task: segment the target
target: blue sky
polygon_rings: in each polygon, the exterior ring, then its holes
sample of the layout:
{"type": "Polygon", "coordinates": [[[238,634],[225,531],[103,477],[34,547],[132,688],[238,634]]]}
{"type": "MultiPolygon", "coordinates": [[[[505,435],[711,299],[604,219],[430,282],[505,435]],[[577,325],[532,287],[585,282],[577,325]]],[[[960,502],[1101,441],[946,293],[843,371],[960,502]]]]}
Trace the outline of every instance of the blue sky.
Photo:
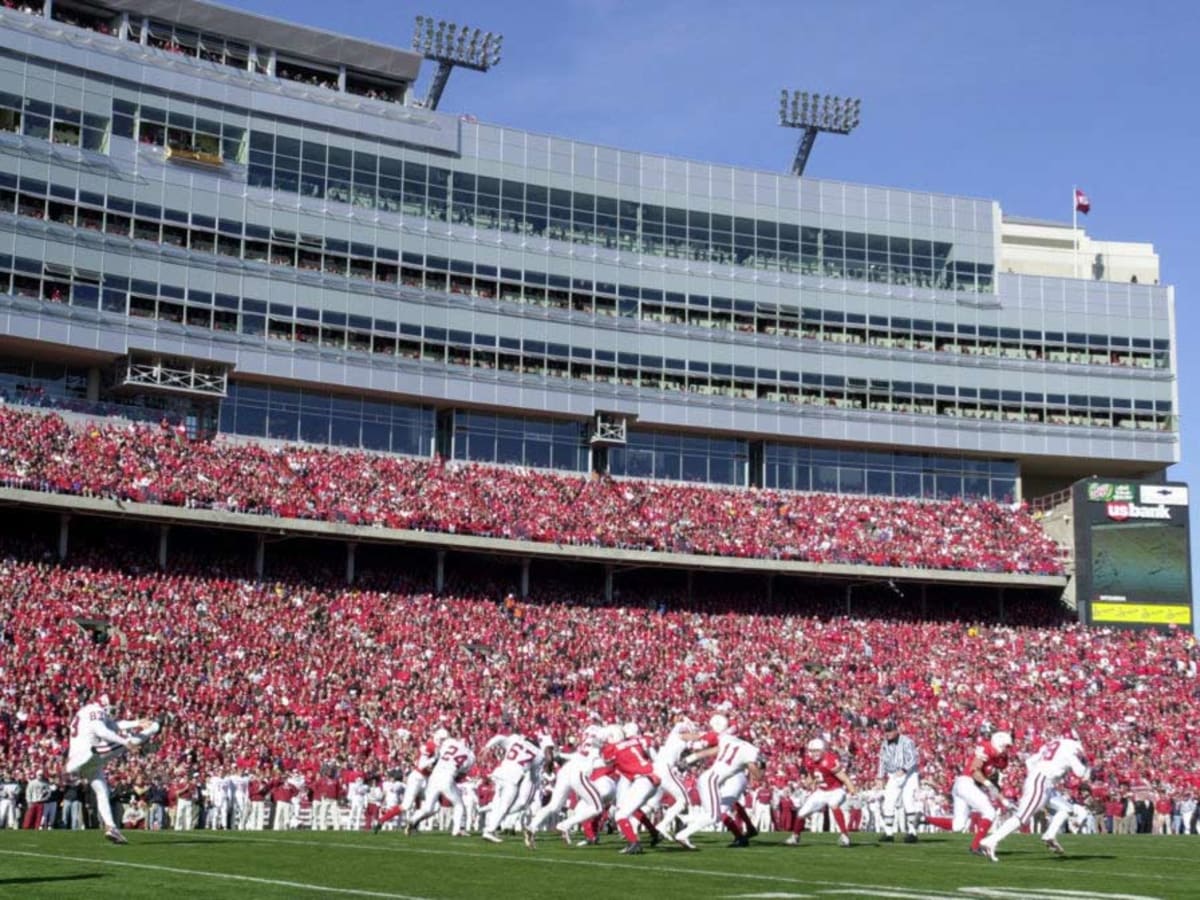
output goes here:
{"type": "MultiPolygon", "coordinates": [[[[780,87],[862,97],[863,123],[849,138],[820,137],[806,170],[810,176],[996,199],[1008,214],[1069,221],[1072,184],[1087,190],[1093,205],[1085,227],[1097,239],[1152,242],[1161,259],[1162,281],[1176,287],[1183,450],[1170,477],[1200,485],[1200,427],[1193,423],[1200,358],[1189,350],[1200,329],[1200,236],[1194,222],[1200,213],[1200,127],[1194,100],[1200,93],[1200,6],[1183,0],[970,3],[929,0],[920,3],[844,0],[840,3],[578,0],[550,3],[446,0],[414,7],[379,0],[224,0],[251,11],[407,48],[415,15],[425,14],[504,33],[504,60],[488,74],[454,72],[440,109],[474,114],[482,120],[636,150],[779,171],[790,164],[795,134],[775,124],[780,87]]],[[[1199,531],[1193,538],[1193,583],[1200,553],[1199,531]]]]}

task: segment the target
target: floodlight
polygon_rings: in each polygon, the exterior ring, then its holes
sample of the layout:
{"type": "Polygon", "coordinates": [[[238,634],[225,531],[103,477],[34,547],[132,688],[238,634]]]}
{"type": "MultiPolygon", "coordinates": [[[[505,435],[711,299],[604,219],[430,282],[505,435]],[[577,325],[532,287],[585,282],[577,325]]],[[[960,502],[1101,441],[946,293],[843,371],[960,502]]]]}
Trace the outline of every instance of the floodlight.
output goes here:
{"type": "Polygon", "coordinates": [[[500,63],[502,35],[439,19],[435,27],[433,17],[417,15],[412,48],[426,59],[438,63],[438,68],[423,106],[435,110],[452,70],[456,65],[483,72],[500,63]]]}
{"type": "Polygon", "coordinates": [[[847,135],[857,127],[861,118],[861,99],[849,98],[798,91],[791,91],[789,116],[789,90],[783,89],[781,93],[779,123],[786,127],[804,129],[793,160],[792,173],[798,176],[802,174],[818,132],[824,132],[847,135]]]}

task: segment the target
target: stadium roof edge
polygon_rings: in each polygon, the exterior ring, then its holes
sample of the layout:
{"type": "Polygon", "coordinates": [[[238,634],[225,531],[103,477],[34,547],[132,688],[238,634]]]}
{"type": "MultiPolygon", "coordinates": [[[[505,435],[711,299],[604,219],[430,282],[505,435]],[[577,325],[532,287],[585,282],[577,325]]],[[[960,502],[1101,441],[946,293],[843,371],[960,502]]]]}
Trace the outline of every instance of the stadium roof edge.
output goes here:
{"type": "Polygon", "coordinates": [[[105,7],[121,12],[137,13],[200,31],[212,31],[253,42],[258,41],[273,48],[304,57],[344,65],[408,81],[416,80],[423,59],[420,54],[374,41],[357,38],[320,28],[290,22],[215,3],[192,0],[99,0],[105,7]]]}

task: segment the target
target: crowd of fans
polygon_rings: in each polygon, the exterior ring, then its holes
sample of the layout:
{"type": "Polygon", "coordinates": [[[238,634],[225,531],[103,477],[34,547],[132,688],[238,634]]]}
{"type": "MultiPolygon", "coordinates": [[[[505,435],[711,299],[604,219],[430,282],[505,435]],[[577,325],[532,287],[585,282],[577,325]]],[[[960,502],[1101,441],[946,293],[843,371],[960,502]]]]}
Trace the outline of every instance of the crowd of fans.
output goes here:
{"type": "Polygon", "coordinates": [[[579,476],[543,471],[390,456],[314,447],[280,447],[187,439],[178,429],[141,424],[72,426],[56,415],[0,407],[0,484],[37,490],[286,517],[576,545],[843,564],[1058,575],[1062,570],[1057,546],[1024,509],[989,501],[923,501],[865,496],[798,493],[579,476]]]}
{"type": "Polygon", "coordinates": [[[497,585],[458,585],[440,597],[407,576],[370,572],[355,588],[297,571],[277,581],[255,581],[211,559],[185,559],[161,573],[113,541],[98,551],[78,550],[67,565],[10,537],[0,548],[0,775],[29,779],[38,771],[60,773],[71,714],[103,689],[120,701],[122,715],[164,717],[163,747],[153,756],[131,758],[114,781],[193,782],[217,771],[314,775],[327,765],[378,773],[412,765],[419,743],[441,725],[480,749],[489,736],[514,729],[551,735],[568,745],[590,721],[634,721],[658,735],[676,710],[702,717],[721,709],[767,753],[769,777],[783,785],[798,779],[797,763],[808,738],[825,733],[861,783],[873,779],[881,719],[896,716],[922,747],[924,781],[945,790],[985,724],[1012,729],[1019,747],[1035,746],[1039,737],[1076,728],[1094,759],[1097,783],[1117,795],[1135,783],[1183,793],[1197,787],[1194,755],[1200,698],[1195,640],[1186,633],[925,621],[816,615],[792,597],[752,605],[734,598],[625,597],[609,605],[563,586],[507,603],[497,585]]]}

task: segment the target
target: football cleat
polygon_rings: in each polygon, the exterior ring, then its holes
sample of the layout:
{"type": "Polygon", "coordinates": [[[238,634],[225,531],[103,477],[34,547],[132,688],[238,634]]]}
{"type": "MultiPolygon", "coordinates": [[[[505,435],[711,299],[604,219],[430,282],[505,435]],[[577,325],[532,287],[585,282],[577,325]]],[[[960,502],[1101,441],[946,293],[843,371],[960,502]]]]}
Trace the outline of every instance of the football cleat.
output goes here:
{"type": "Polygon", "coordinates": [[[371,830],[373,834],[378,834],[381,832],[383,825],[381,822],[377,821],[371,826],[371,830]]]}
{"type": "Polygon", "coordinates": [[[639,855],[644,853],[643,845],[639,842],[635,841],[635,842],[628,844],[619,851],[620,854],[627,855],[639,855]]]}
{"type": "Polygon", "coordinates": [[[697,848],[688,838],[681,835],[676,835],[674,838],[674,842],[681,846],[686,850],[693,851],[697,850],[697,848]]]}
{"type": "Polygon", "coordinates": [[[569,832],[567,830],[560,827],[556,826],[556,829],[560,835],[563,842],[568,846],[570,846],[572,842],[569,832]]]}
{"type": "Polygon", "coordinates": [[[749,839],[745,834],[737,837],[728,845],[731,848],[740,848],[749,847],[749,839]]]}
{"type": "Polygon", "coordinates": [[[839,837],[839,846],[843,847],[847,847],[851,846],[851,842],[850,837],[846,834],[841,834],[839,837]]]}
{"type": "Polygon", "coordinates": [[[783,845],[788,846],[796,846],[800,844],[800,836],[796,833],[792,833],[789,837],[782,842],[783,845]]]}
{"type": "Polygon", "coordinates": [[[490,832],[485,832],[481,834],[482,839],[494,843],[498,844],[502,843],[502,839],[495,834],[490,832]]]}
{"type": "Polygon", "coordinates": [[[650,832],[649,841],[652,848],[657,846],[663,841],[662,835],[656,830],[650,832]]]}
{"type": "Polygon", "coordinates": [[[414,833],[415,829],[414,825],[410,822],[406,822],[404,829],[404,833],[405,837],[410,836],[414,833]]]}
{"type": "Polygon", "coordinates": [[[879,837],[878,840],[881,843],[890,843],[894,842],[894,836],[890,834],[884,834],[879,837]]]}
{"type": "Polygon", "coordinates": [[[104,837],[114,844],[121,845],[129,844],[127,840],[121,832],[117,828],[113,827],[105,830],[104,837]]]}
{"type": "Polygon", "coordinates": [[[536,843],[535,833],[531,829],[525,828],[523,830],[524,844],[529,849],[535,849],[536,843]]]}
{"type": "Polygon", "coordinates": [[[1048,850],[1056,854],[1061,855],[1065,853],[1065,851],[1061,844],[1054,838],[1044,838],[1043,842],[1048,850]]]}
{"type": "Polygon", "coordinates": [[[598,838],[585,838],[578,841],[576,845],[577,847],[581,847],[597,845],[599,843],[598,838]]]}
{"type": "Polygon", "coordinates": [[[983,853],[991,862],[995,863],[999,861],[993,845],[992,845],[985,842],[980,844],[980,849],[983,853]]]}
{"type": "Polygon", "coordinates": [[[910,844],[919,842],[916,833],[908,833],[903,838],[904,842],[910,844]]]}
{"type": "Polygon", "coordinates": [[[746,826],[745,832],[745,836],[749,839],[755,838],[760,834],[759,829],[752,824],[746,826]]]}

